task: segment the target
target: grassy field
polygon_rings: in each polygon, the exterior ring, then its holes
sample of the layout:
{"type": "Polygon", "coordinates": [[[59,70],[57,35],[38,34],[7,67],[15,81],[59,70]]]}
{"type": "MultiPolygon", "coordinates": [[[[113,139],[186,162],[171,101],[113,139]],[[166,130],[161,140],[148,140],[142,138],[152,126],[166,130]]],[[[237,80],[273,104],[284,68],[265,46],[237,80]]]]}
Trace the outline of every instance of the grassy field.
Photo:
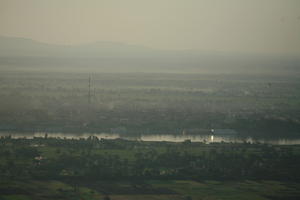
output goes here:
{"type": "Polygon", "coordinates": [[[67,199],[96,200],[100,199],[123,200],[154,200],[158,199],[163,200],[186,200],[190,199],[197,200],[230,200],[234,199],[245,200],[268,200],[272,199],[276,200],[282,199],[295,200],[300,198],[300,184],[291,182],[263,181],[248,181],[250,180],[229,182],[209,181],[198,182],[186,180],[174,180],[172,181],[149,181],[141,183],[125,182],[100,182],[94,183],[90,187],[86,186],[73,186],[69,184],[58,181],[49,181],[9,182],[0,182],[0,200],[34,200],[39,199],[43,200],[58,199],[67,199]]]}

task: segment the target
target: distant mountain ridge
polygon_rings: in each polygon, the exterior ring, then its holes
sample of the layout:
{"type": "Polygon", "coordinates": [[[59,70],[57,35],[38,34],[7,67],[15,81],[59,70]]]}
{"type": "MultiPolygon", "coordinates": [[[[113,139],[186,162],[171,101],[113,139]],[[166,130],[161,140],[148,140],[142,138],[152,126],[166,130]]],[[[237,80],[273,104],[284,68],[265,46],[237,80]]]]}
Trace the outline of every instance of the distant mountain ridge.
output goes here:
{"type": "Polygon", "coordinates": [[[157,72],[161,71],[166,72],[176,72],[180,71],[184,72],[188,71],[193,72],[197,72],[198,70],[215,71],[222,73],[226,73],[230,71],[238,71],[242,70],[259,72],[264,70],[271,71],[275,69],[288,70],[300,69],[300,62],[299,58],[280,56],[274,56],[254,55],[238,53],[238,54],[219,52],[209,52],[194,50],[159,50],[137,45],[131,45],[113,42],[97,42],[79,45],[57,45],[38,42],[31,39],[21,38],[17,38],[0,36],[0,66],[37,67],[61,67],[59,66],[78,68],[94,67],[98,69],[104,69],[109,70],[113,69],[117,71],[131,69],[131,71],[149,71],[157,72]]]}
{"type": "Polygon", "coordinates": [[[6,57],[22,56],[39,57],[37,56],[54,57],[62,57],[66,56],[70,57],[95,57],[112,56],[113,53],[116,56],[122,56],[139,55],[142,53],[152,53],[157,50],[136,45],[130,45],[121,43],[111,42],[97,42],[85,44],[77,45],[60,45],[44,43],[36,41],[31,39],[21,38],[16,38],[0,36],[0,57],[8,56],[6,57]]]}

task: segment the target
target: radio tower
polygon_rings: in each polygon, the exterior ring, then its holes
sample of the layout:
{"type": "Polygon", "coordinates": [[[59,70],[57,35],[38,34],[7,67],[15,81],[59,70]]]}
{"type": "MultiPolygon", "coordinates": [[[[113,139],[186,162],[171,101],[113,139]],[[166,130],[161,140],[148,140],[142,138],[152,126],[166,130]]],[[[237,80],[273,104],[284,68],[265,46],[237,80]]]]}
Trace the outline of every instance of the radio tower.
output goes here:
{"type": "Polygon", "coordinates": [[[91,104],[91,75],[89,75],[89,83],[88,88],[89,86],[88,95],[88,103],[91,104]]]}

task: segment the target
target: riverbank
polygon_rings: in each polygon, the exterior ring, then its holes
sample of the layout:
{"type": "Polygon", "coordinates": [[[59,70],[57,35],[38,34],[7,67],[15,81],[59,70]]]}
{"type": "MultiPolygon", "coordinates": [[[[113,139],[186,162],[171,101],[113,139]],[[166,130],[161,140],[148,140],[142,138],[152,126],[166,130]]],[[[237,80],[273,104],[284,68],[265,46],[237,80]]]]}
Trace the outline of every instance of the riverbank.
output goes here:
{"type": "Polygon", "coordinates": [[[194,142],[207,143],[205,144],[214,143],[248,143],[252,144],[259,143],[263,144],[284,145],[293,145],[300,144],[300,137],[291,136],[287,137],[277,137],[279,136],[271,137],[257,137],[243,136],[236,134],[199,134],[200,135],[194,134],[128,134],[106,133],[73,133],[51,132],[53,133],[45,132],[0,132],[0,137],[24,138],[25,137],[30,139],[35,137],[46,138],[44,137],[53,138],[81,139],[86,139],[91,137],[95,137],[99,139],[120,139],[132,141],[149,141],[158,142],[162,141],[171,142],[183,142],[187,141],[194,142]]]}

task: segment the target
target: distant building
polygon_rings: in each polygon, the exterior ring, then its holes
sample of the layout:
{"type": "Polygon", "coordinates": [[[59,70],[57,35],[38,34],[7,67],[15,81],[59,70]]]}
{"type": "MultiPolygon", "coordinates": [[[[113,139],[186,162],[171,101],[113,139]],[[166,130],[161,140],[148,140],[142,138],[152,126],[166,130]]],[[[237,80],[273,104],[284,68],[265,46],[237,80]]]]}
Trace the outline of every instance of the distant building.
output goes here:
{"type": "Polygon", "coordinates": [[[211,134],[216,135],[236,135],[237,133],[238,132],[232,129],[211,129],[211,134]]]}

